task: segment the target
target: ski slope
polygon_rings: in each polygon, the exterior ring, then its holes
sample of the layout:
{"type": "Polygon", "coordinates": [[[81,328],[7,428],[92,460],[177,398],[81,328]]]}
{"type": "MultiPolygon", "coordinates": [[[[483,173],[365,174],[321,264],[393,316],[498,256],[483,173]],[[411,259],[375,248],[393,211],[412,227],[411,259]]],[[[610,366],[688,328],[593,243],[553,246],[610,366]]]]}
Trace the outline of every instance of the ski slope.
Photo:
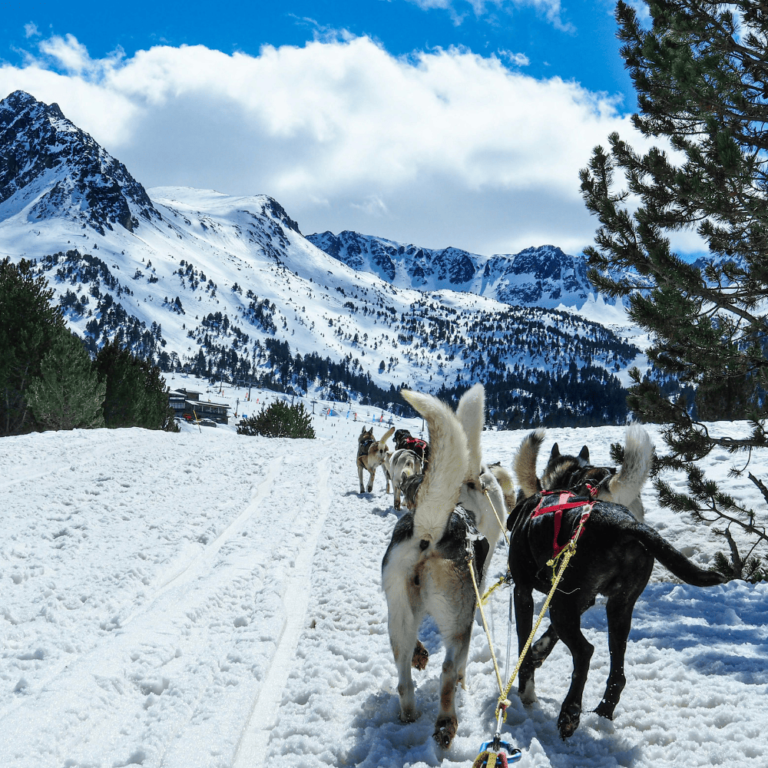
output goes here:
{"type": "MultiPolygon", "coordinates": [[[[428,621],[420,634],[432,657],[426,671],[415,674],[421,719],[406,726],[397,720],[396,672],[388,642],[385,599],[379,583],[380,562],[397,517],[379,472],[372,495],[358,496],[354,459],[360,423],[316,415],[318,440],[274,440],[236,436],[234,427],[192,429],[174,435],[134,429],[52,432],[0,440],[0,764],[5,768],[108,768],[137,765],[147,768],[260,768],[264,766],[470,766],[482,741],[490,736],[497,691],[482,627],[475,625],[468,669],[468,690],[458,692],[459,730],[451,750],[442,754],[432,740],[442,653],[440,637],[428,621]]],[[[538,702],[527,712],[514,695],[506,736],[524,751],[521,767],[766,766],[765,724],[768,720],[768,630],[764,623],[768,586],[734,583],[706,590],[675,584],[659,566],[637,606],[627,654],[627,683],[613,724],[587,712],[576,735],[564,744],[557,735],[556,718],[570,678],[570,657],[560,645],[537,675],[538,702]]],[[[645,492],[647,520],[700,564],[707,564],[722,542],[658,507],[651,490],[645,492]]],[[[597,706],[609,665],[604,613],[600,604],[584,615],[585,634],[596,647],[584,699],[586,709],[597,706]]],[[[543,452],[557,439],[562,451],[576,451],[587,441],[594,461],[607,463],[609,443],[622,439],[623,429],[549,430],[543,452]]],[[[485,432],[485,457],[509,466],[522,432],[485,432]]],[[[490,622],[501,659],[506,645],[508,594],[491,601],[490,622]]],[[[725,452],[710,457],[712,474],[724,480],[731,462],[725,452]]],[[[733,494],[759,504],[747,480],[728,480],[733,494]]],[[[501,546],[491,565],[492,576],[505,568],[501,546]]]]}

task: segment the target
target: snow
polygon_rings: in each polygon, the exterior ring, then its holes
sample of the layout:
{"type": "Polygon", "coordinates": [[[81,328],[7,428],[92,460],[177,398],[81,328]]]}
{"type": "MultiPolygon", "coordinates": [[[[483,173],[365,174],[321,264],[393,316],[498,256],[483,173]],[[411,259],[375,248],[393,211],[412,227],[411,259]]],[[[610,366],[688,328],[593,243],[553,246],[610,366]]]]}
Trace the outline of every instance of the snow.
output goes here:
{"type": "MultiPolygon", "coordinates": [[[[0,440],[0,751],[2,768],[111,768],[115,766],[233,768],[280,764],[307,766],[469,766],[491,730],[497,692],[487,642],[479,624],[474,629],[466,690],[458,692],[459,732],[449,752],[439,753],[430,737],[438,703],[442,644],[433,624],[426,622],[420,636],[432,655],[427,670],[416,674],[419,721],[405,726],[397,720],[396,673],[388,640],[386,606],[379,579],[380,562],[397,517],[379,472],[373,494],[358,495],[354,457],[360,425],[343,417],[326,419],[317,414],[317,440],[283,440],[236,436],[233,426],[169,434],[136,429],[51,432],[0,440]]],[[[570,655],[559,645],[537,675],[538,703],[526,711],[515,696],[504,735],[525,752],[520,766],[765,766],[768,762],[764,731],[768,716],[765,613],[768,585],[730,584],[706,590],[678,584],[659,566],[637,605],[627,653],[627,683],[613,723],[586,712],[577,733],[566,743],[557,736],[556,719],[571,673],[570,655]]],[[[658,506],[651,489],[645,489],[646,520],[701,565],[710,562],[723,540],[658,506]]],[[[586,710],[598,704],[609,668],[604,612],[599,604],[584,615],[583,630],[595,649],[584,699],[586,710]]],[[[548,431],[543,453],[557,440],[562,451],[576,451],[587,442],[594,462],[609,463],[609,444],[623,439],[620,427],[548,431]]],[[[735,495],[758,507],[757,493],[745,478],[727,479],[731,456],[715,451],[706,466],[735,495]]],[[[524,432],[485,432],[485,459],[509,465],[524,432]]],[[[500,589],[489,608],[491,629],[501,659],[506,645],[508,596],[500,589]]],[[[504,569],[504,552],[500,546],[491,565],[492,576],[504,569]]],[[[747,424],[718,425],[714,429],[744,432],[747,424]]],[[[234,390],[213,398],[239,397],[234,390]]]]}

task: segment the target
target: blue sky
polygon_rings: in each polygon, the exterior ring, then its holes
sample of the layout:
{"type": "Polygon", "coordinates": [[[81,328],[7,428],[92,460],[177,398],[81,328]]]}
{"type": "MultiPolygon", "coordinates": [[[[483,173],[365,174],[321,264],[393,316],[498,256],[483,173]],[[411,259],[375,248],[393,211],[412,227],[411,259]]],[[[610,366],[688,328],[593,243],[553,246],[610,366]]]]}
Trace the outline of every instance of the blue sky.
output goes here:
{"type": "MultiPolygon", "coordinates": [[[[127,6],[113,3],[16,3],[6,7],[0,21],[0,98],[19,88],[47,103],[58,102],[65,115],[114,154],[145,187],[192,186],[236,195],[269,194],[283,204],[305,233],[348,229],[433,248],[452,246],[483,254],[510,253],[532,246],[554,244],[574,254],[592,241],[597,222],[587,213],[579,192],[578,170],[587,164],[593,147],[616,130],[639,150],[649,145],[629,124],[636,99],[618,50],[612,2],[605,0],[294,0],[229,4],[189,2],[148,3],[140,0],[127,6]]],[[[700,249],[697,237],[683,232],[674,243],[683,253],[700,249]]]]}
{"type": "Polygon", "coordinates": [[[98,2],[53,3],[32,1],[7,5],[1,19],[2,58],[13,63],[21,60],[21,51],[29,47],[26,26],[33,23],[41,36],[73,34],[95,58],[104,56],[120,46],[129,56],[155,45],[203,45],[229,54],[239,50],[256,56],[263,45],[302,45],[308,40],[340,30],[375,39],[394,55],[407,55],[415,51],[462,46],[482,55],[503,51],[527,56],[526,73],[538,78],[557,76],[577,81],[590,90],[624,95],[626,110],[635,109],[634,91],[620,56],[613,14],[615,3],[610,0],[570,0],[524,4],[487,2],[476,10],[470,2],[458,0],[448,7],[422,7],[412,0],[287,0],[217,4],[198,2],[132,2],[127,10],[122,4],[98,2]]]}

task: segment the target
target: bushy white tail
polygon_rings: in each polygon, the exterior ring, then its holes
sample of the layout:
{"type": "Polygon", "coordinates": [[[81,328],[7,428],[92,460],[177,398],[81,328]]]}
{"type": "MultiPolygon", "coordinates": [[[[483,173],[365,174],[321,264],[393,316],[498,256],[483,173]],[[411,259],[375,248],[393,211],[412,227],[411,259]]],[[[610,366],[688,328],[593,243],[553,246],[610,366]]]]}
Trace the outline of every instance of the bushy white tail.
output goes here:
{"type": "Polygon", "coordinates": [[[639,495],[651,469],[654,447],[648,432],[642,427],[638,425],[631,425],[626,434],[624,461],[619,472],[611,479],[608,486],[611,494],[611,501],[628,507],[639,495]]]}
{"type": "Polygon", "coordinates": [[[463,394],[457,408],[456,415],[460,422],[467,438],[469,457],[469,465],[466,480],[472,482],[479,486],[479,479],[481,472],[482,453],[481,444],[484,421],[484,388],[482,384],[477,383],[463,394]]]}
{"type": "Polygon", "coordinates": [[[532,496],[540,490],[540,485],[536,470],[536,464],[539,451],[545,436],[545,429],[540,428],[526,435],[514,458],[513,467],[518,485],[524,493],[526,498],[532,496]]]}
{"type": "Polygon", "coordinates": [[[416,498],[416,509],[414,517],[414,538],[438,542],[458,500],[461,486],[467,474],[469,459],[467,440],[463,427],[450,408],[433,396],[404,389],[401,394],[427,422],[429,429],[430,453],[430,464],[416,498]]]}

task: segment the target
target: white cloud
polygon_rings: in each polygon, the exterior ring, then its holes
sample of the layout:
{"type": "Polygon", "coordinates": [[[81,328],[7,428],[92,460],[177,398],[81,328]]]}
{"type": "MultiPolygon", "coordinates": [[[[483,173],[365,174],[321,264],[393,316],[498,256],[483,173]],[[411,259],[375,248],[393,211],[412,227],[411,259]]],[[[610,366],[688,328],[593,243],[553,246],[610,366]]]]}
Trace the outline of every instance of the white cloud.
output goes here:
{"type": "Polygon", "coordinates": [[[505,60],[511,65],[520,67],[530,65],[530,60],[524,53],[516,53],[506,50],[498,50],[497,52],[500,57],[505,60]]]}
{"type": "Polygon", "coordinates": [[[56,35],[47,40],[42,41],[39,46],[41,52],[52,59],[60,67],[72,74],[80,75],[92,67],[91,60],[85,47],[73,35],[69,34],[64,38],[56,35]]]}
{"type": "Polygon", "coordinates": [[[591,241],[597,223],[585,209],[579,193],[578,171],[588,163],[592,148],[616,129],[638,148],[645,145],[618,110],[616,100],[559,79],[538,80],[504,66],[496,56],[485,58],[464,50],[440,50],[396,58],[367,38],[311,42],[302,47],[264,47],[258,56],[226,54],[200,46],[156,47],[125,59],[117,55],[94,61],[74,37],[48,39],[40,48],[46,54],[19,67],[0,66],[0,97],[20,88],[47,102],[57,101],[67,117],[94,136],[146,186],[185,185],[238,194],[267,193],[279,200],[305,231],[353,229],[431,247],[452,245],[481,253],[513,251],[531,245],[554,243],[574,251],[591,241]]]}
{"type": "Polygon", "coordinates": [[[37,27],[32,21],[24,25],[25,35],[26,38],[30,38],[32,37],[39,36],[39,31],[37,27]]]}
{"type": "Polygon", "coordinates": [[[488,13],[493,9],[504,9],[509,10],[519,7],[532,7],[547,18],[556,28],[566,31],[571,31],[573,27],[569,24],[564,24],[561,19],[561,7],[560,0],[408,0],[424,10],[442,9],[449,12],[455,24],[460,24],[465,16],[459,10],[465,10],[470,5],[476,17],[488,13]]]}

